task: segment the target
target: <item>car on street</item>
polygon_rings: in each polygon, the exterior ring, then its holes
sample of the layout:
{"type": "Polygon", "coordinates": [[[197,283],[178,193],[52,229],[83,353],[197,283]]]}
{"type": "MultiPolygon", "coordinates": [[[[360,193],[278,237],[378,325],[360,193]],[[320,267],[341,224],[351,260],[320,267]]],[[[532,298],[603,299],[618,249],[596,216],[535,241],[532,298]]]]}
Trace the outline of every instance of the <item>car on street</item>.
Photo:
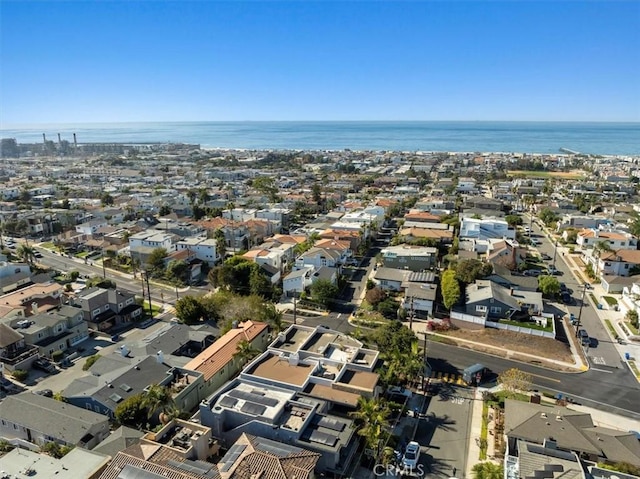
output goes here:
{"type": "Polygon", "coordinates": [[[542,271],[533,269],[534,270],[525,270],[523,273],[524,277],[525,276],[537,277],[541,275],[541,272],[542,271]]]}
{"type": "Polygon", "coordinates": [[[581,341],[582,346],[586,346],[590,345],[591,341],[590,337],[585,329],[580,329],[578,332],[578,336],[581,341]]]}
{"type": "Polygon", "coordinates": [[[406,468],[413,469],[417,468],[418,463],[420,455],[420,444],[415,441],[411,441],[407,446],[404,454],[402,460],[402,465],[406,468]]]}
{"type": "Polygon", "coordinates": [[[34,391],[35,394],[50,398],[54,397],[53,396],[53,391],[49,389],[44,389],[42,390],[34,391]]]}
{"type": "Polygon", "coordinates": [[[35,252],[34,253],[34,257],[39,259],[44,257],[43,256],[42,253],[41,253],[37,251],[35,252]]]}
{"type": "Polygon", "coordinates": [[[33,367],[40,370],[48,373],[52,373],[56,372],[56,367],[50,362],[47,359],[43,358],[37,358],[33,363],[33,367]]]}
{"type": "Polygon", "coordinates": [[[553,258],[551,256],[545,253],[542,253],[541,256],[542,259],[548,261],[549,261],[553,258]]]}
{"type": "Polygon", "coordinates": [[[549,266],[547,270],[549,275],[557,275],[561,272],[559,270],[552,266],[549,266]]]}

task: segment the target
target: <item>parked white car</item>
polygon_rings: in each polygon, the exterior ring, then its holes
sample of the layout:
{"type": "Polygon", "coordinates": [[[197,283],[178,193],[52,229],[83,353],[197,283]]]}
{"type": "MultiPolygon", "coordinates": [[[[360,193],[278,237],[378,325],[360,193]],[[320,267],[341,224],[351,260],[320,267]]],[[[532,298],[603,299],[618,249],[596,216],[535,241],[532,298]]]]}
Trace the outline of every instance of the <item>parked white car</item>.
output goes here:
{"type": "Polygon", "coordinates": [[[407,446],[404,454],[402,460],[402,464],[404,468],[413,469],[417,468],[418,463],[420,455],[420,444],[412,440],[407,446]]]}

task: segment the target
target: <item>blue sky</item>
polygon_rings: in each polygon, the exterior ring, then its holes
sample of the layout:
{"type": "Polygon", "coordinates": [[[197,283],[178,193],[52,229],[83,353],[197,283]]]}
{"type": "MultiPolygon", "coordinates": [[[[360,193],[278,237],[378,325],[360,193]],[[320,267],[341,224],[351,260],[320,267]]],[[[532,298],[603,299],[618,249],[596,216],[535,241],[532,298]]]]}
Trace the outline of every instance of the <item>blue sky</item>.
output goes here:
{"type": "Polygon", "coordinates": [[[491,120],[640,121],[640,2],[636,1],[423,1],[280,2],[276,1],[225,2],[210,1],[166,2],[136,0],[124,2],[90,1],[61,2],[3,1],[0,5],[0,123],[5,126],[13,124],[145,121],[254,120],[491,120]]]}

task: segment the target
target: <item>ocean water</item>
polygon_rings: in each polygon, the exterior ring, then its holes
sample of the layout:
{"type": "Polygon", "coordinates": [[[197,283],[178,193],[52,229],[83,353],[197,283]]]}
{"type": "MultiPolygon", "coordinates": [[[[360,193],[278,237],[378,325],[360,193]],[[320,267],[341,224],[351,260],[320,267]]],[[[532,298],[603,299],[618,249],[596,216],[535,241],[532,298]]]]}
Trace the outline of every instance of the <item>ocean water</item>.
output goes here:
{"type": "Polygon", "coordinates": [[[68,124],[1,127],[0,134],[1,138],[16,138],[19,143],[41,142],[43,132],[49,140],[57,141],[58,132],[64,140],[73,141],[73,133],[77,133],[77,142],[130,142],[135,143],[174,142],[195,143],[207,148],[318,150],[370,150],[490,152],[557,153],[561,147],[589,154],[640,155],[640,123],[549,122],[315,122],[176,122],[68,124]]]}

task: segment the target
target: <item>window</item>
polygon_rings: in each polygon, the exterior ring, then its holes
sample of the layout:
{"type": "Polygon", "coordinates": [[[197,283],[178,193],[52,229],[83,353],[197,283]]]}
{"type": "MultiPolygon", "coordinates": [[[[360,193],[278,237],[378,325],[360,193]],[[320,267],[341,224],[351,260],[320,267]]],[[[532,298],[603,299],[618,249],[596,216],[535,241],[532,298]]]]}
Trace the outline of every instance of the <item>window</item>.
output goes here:
{"type": "Polygon", "coordinates": [[[85,408],[88,410],[91,410],[92,408],[91,403],[86,402],[88,403],[85,404],[85,408]]]}
{"type": "Polygon", "coordinates": [[[501,307],[492,306],[490,309],[490,312],[493,314],[497,314],[501,313],[501,307]]]}
{"type": "Polygon", "coordinates": [[[123,304],[123,303],[119,303],[118,306],[119,311],[121,308],[122,310],[123,304]]]}
{"type": "Polygon", "coordinates": [[[100,312],[100,308],[93,310],[92,315],[93,317],[97,316],[100,312]]]}
{"type": "Polygon", "coordinates": [[[94,407],[94,411],[97,413],[101,412],[100,411],[100,409],[99,405],[95,405],[94,407]]]}
{"type": "Polygon", "coordinates": [[[629,269],[629,265],[630,264],[626,263],[625,262],[624,269],[629,269]]]}
{"type": "Polygon", "coordinates": [[[477,305],[476,308],[476,312],[485,312],[487,311],[487,307],[482,305],[477,305]]]}

